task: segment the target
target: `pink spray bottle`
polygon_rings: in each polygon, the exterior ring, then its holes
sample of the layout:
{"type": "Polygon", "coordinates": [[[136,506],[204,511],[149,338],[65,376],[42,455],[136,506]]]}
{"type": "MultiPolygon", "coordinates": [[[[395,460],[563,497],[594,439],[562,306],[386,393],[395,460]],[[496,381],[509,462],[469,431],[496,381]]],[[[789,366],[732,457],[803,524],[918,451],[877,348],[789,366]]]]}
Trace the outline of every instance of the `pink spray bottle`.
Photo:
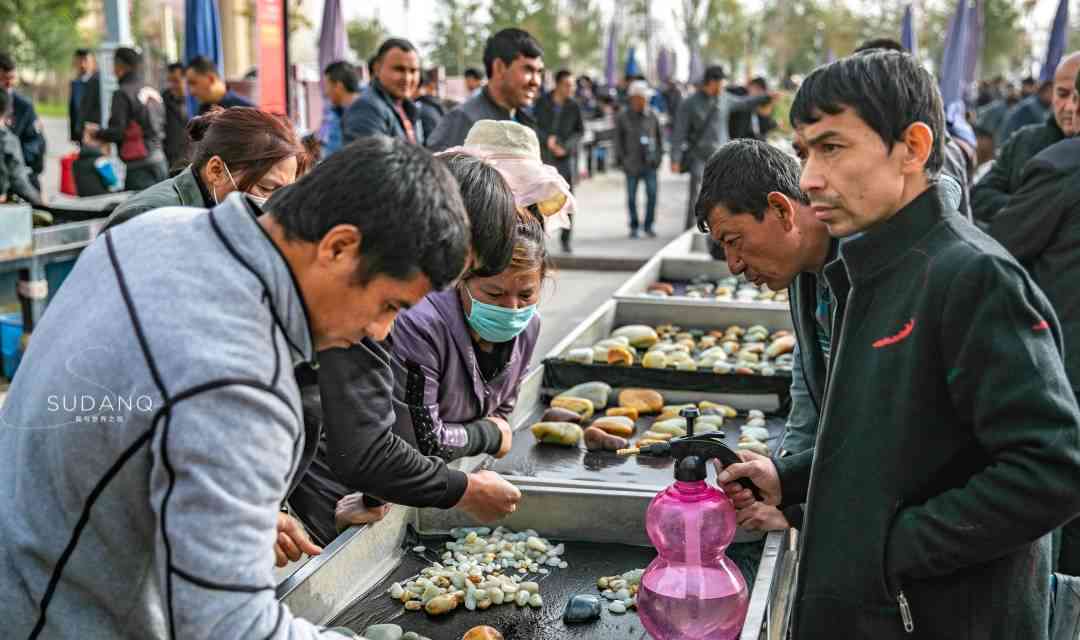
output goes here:
{"type": "Polygon", "coordinates": [[[643,574],[638,595],[638,614],[648,633],[657,640],[731,640],[739,637],[748,610],[749,596],[746,583],[738,567],[724,552],[735,536],[736,516],[732,500],[721,490],[707,483],[706,462],[716,457],[725,465],[740,461],[738,457],[724,442],[720,431],[693,435],[693,419],[698,416],[695,408],[682,413],[687,419],[690,435],[640,449],[640,455],[672,456],[675,460],[675,482],[652,500],[646,514],[647,533],[659,554],[643,574]]]}

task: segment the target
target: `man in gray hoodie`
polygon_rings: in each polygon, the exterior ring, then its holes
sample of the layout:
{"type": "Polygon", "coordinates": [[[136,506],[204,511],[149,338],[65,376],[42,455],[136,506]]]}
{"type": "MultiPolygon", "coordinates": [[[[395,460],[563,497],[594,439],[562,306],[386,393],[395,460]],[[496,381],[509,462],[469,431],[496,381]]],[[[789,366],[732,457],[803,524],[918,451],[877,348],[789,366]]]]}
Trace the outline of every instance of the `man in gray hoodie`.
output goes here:
{"type": "MultiPolygon", "coordinates": [[[[105,233],[86,249],[34,335],[0,417],[0,636],[16,638],[308,638],[336,636],[292,615],[276,601],[273,568],[282,503],[305,448],[300,391],[291,371],[301,361],[317,366],[316,351],[353,344],[379,332],[403,309],[454,280],[463,270],[469,250],[469,228],[457,185],[451,174],[424,149],[377,136],[340,151],[294,185],[275,194],[264,211],[238,192],[214,209],[160,208],[105,233]]],[[[488,518],[512,511],[521,494],[489,471],[471,475],[458,507],[488,518]]]]}

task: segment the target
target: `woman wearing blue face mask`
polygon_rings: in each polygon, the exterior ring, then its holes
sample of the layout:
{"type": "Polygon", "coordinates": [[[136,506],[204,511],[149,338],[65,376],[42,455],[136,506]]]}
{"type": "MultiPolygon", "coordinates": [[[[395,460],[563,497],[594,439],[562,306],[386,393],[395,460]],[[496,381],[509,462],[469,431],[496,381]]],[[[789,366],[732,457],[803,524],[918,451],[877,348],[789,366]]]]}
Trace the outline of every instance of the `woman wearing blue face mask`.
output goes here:
{"type": "Polygon", "coordinates": [[[396,432],[415,443],[426,454],[449,459],[486,453],[500,457],[510,451],[511,429],[507,421],[516,401],[519,385],[527,371],[541,325],[536,309],[548,268],[543,227],[538,214],[521,209],[515,236],[513,257],[507,269],[492,275],[467,274],[456,288],[428,295],[419,305],[399,315],[393,330],[392,350],[395,381],[396,432]]]}
{"type": "Polygon", "coordinates": [[[187,128],[190,139],[191,162],[174,176],[134,195],[116,209],[107,223],[106,229],[153,209],[170,206],[213,208],[234,191],[247,193],[250,200],[260,207],[274,191],[297,180],[309,165],[307,149],[299,142],[288,119],[252,108],[235,107],[228,109],[217,108],[190,121],[187,128]]]}

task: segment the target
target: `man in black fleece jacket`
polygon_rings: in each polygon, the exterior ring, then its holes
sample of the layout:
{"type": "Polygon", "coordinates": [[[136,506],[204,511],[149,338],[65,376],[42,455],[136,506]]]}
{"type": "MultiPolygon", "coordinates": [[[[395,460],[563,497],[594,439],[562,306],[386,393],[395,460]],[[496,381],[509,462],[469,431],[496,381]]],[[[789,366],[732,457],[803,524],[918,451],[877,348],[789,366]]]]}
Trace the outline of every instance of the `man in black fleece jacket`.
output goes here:
{"type": "MultiPolygon", "coordinates": [[[[1010,198],[1007,205],[993,220],[989,233],[1026,267],[1050,300],[1062,326],[1066,351],[1066,371],[1075,394],[1080,398],[1080,297],[1077,292],[1080,281],[1080,148],[1080,134],[1057,143],[1040,152],[1027,164],[1020,190],[1010,198]]],[[[1080,576],[1080,518],[1063,527],[1057,571],[1072,576],[1080,576]]],[[[1075,78],[1076,87],[1071,98],[1073,122],[1080,114],[1080,73],[1075,78]]]]}
{"type": "Polygon", "coordinates": [[[740,508],[754,501],[753,494],[730,481],[746,476],[761,488],[766,503],[785,505],[806,502],[793,614],[793,638],[971,638],[1008,640],[1045,637],[1049,625],[1050,532],[1080,512],[1080,410],[1065,375],[1060,327],[1049,302],[1023,269],[1003,248],[962,218],[936,179],[943,163],[944,113],[935,81],[911,56],[896,51],[856,55],[816,69],[800,87],[790,115],[805,154],[800,184],[814,212],[834,237],[849,237],[823,272],[835,301],[830,362],[815,447],[802,453],[774,460],[746,453],[719,478],[740,508]]]}

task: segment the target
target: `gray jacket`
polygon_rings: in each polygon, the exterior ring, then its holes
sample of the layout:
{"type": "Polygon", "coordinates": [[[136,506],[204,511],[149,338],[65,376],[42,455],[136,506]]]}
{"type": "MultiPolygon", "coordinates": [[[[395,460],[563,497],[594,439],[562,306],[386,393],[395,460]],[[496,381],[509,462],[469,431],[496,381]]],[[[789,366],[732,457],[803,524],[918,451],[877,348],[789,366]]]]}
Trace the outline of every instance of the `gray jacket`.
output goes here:
{"type": "Polygon", "coordinates": [[[35,627],[43,638],[316,638],[321,631],[276,602],[273,568],[278,511],[305,444],[300,393],[292,373],[294,363],[315,358],[305,305],[290,269],[239,193],[212,211],[187,208],[163,208],[106,232],[86,249],[35,332],[0,417],[0,599],[4,637],[32,637],[35,627]],[[73,332],[68,319],[78,315],[80,327],[73,332]]]}
{"type": "Polygon", "coordinates": [[[486,86],[476,95],[458,107],[448,112],[428,138],[426,144],[434,152],[463,144],[469,131],[475,122],[486,119],[495,120],[513,120],[535,130],[538,126],[532,114],[520,108],[512,115],[493,101],[489,96],[486,86]]]}
{"type": "Polygon", "coordinates": [[[194,173],[193,166],[189,166],[172,178],[158,183],[134,195],[117,207],[109,217],[104,228],[106,230],[151,210],[166,207],[202,207],[211,204],[206,202],[194,173]]]}
{"type": "Polygon", "coordinates": [[[693,162],[704,163],[716,150],[730,139],[728,127],[730,113],[740,111],[747,111],[769,102],[770,96],[738,96],[722,91],[717,97],[710,97],[701,90],[681,102],[671,143],[671,160],[676,163],[693,162]]]}
{"type": "Polygon", "coordinates": [[[664,151],[662,130],[658,118],[653,110],[647,107],[641,114],[627,108],[617,116],[615,139],[616,154],[620,160],[624,172],[629,176],[639,176],[650,170],[656,169],[661,163],[664,151]],[[647,144],[643,144],[643,140],[648,140],[647,144]]]}

